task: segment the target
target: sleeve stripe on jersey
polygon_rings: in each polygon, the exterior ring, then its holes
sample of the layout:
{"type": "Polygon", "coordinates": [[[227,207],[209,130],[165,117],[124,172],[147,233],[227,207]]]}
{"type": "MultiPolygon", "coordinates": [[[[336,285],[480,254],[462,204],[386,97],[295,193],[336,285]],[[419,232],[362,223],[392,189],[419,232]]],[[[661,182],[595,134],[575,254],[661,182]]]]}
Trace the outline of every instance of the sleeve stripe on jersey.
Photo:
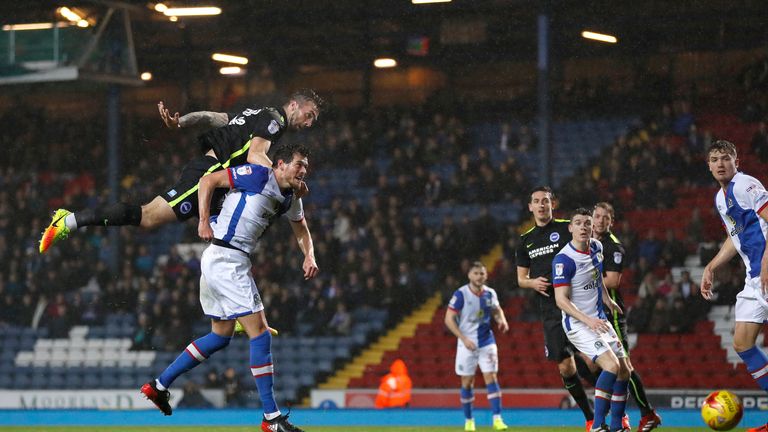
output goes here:
{"type": "Polygon", "coordinates": [[[228,168],[227,167],[227,171],[230,188],[234,188],[234,183],[232,175],[232,169],[228,168]]]}
{"type": "Polygon", "coordinates": [[[459,310],[452,307],[448,306],[448,309],[452,311],[457,312],[457,313],[460,312],[459,310]]]}
{"type": "Polygon", "coordinates": [[[572,284],[568,283],[561,283],[557,284],[552,285],[556,288],[565,286],[569,286],[572,284]]]}
{"type": "Polygon", "coordinates": [[[300,219],[296,220],[290,220],[293,222],[299,223],[303,221],[305,218],[303,215],[300,219]]]}
{"type": "Polygon", "coordinates": [[[767,205],[768,207],[768,202],[767,202],[763,204],[757,212],[758,216],[766,207],[767,205]]]}

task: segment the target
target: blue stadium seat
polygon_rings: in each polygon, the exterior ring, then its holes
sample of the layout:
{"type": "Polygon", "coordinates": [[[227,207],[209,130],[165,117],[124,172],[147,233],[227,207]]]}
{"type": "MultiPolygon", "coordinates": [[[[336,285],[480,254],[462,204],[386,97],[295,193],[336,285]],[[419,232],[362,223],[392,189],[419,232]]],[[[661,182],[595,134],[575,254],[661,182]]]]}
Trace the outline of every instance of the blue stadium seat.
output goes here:
{"type": "Polygon", "coordinates": [[[23,374],[18,374],[13,376],[13,388],[18,389],[27,389],[31,388],[32,381],[29,375],[23,374]]]}
{"type": "Polygon", "coordinates": [[[92,389],[99,388],[100,384],[100,379],[94,374],[85,374],[82,380],[82,387],[88,389],[92,389]]]}
{"type": "Polygon", "coordinates": [[[81,375],[69,374],[65,376],[64,384],[64,388],[73,389],[82,388],[84,379],[81,375]]]}
{"type": "Polygon", "coordinates": [[[8,389],[12,388],[13,384],[13,377],[9,374],[1,373],[0,371],[0,389],[8,389]]]}

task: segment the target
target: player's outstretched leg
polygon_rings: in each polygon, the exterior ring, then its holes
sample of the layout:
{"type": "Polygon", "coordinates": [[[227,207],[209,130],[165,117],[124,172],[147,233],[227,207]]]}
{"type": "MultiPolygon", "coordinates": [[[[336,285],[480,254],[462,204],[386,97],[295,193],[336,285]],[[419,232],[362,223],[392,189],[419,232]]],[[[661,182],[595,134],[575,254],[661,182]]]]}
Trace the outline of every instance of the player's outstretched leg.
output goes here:
{"type": "Polygon", "coordinates": [[[72,214],[71,212],[65,209],[57,209],[54,213],[50,224],[43,232],[39,245],[39,252],[42,253],[46,252],[49,248],[59,241],[67,238],[70,232],[70,231],[65,222],[66,217],[72,214]]]}
{"type": "Polygon", "coordinates": [[[169,394],[167,391],[170,386],[177,377],[197,366],[208,358],[215,352],[224,348],[230,343],[232,337],[224,337],[212,332],[196,340],[189,344],[186,348],[163,372],[155,381],[145,384],[141,390],[147,398],[154,402],[165,415],[171,415],[171,408],[168,404],[169,394]],[[150,390],[153,390],[163,397],[164,394],[164,401],[163,406],[156,401],[153,392],[150,390]]]}

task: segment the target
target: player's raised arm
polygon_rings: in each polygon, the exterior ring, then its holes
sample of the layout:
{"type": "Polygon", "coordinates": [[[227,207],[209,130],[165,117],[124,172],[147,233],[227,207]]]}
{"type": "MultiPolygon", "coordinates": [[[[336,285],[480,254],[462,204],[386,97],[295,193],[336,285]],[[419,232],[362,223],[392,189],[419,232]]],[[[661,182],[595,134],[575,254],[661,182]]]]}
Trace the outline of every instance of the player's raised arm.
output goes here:
{"type": "MultiPolygon", "coordinates": [[[[705,299],[710,300],[712,297],[712,287],[714,270],[716,270],[722,264],[727,262],[737,254],[737,251],[730,237],[727,237],[719,251],[705,267],[703,271],[700,287],[701,294],[705,299]]],[[[764,254],[763,261],[765,258],[764,254]]]]}
{"type": "Polygon", "coordinates": [[[200,127],[210,129],[226,126],[229,119],[228,113],[224,113],[208,111],[203,111],[193,112],[180,117],[180,113],[176,112],[172,116],[169,111],[161,100],[158,105],[160,116],[166,126],[172,129],[179,128],[200,127]]]}
{"type": "Polygon", "coordinates": [[[199,220],[198,231],[199,237],[205,241],[210,241],[213,237],[213,232],[209,221],[210,215],[210,205],[213,192],[216,188],[221,188],[230,187],[230,183],[229,170],[222,170],[204,176],[200,179],[198,195],[199,193],[199,220]]]}
{"type": "Polygon", "coordinates": [[[260,137],[253,137],[248,151],[247,160],[249,163],[267,166],[272,166],[272,160],[266,155],[272,145],[270,141],[260,137]]]}

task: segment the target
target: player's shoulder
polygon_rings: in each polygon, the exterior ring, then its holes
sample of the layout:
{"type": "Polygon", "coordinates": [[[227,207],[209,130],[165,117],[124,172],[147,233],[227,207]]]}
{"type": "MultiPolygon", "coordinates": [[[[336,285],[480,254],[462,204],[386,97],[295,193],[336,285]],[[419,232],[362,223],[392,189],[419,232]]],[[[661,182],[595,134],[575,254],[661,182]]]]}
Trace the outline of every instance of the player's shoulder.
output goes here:
{"type": "Polygon", "coordinates": [[[268,115],[275,121],[280,128],[284,128],[286,125],[286,119],[284,115],[281,110],[275,107],[266,107],[262,110],[268,115]]]}
{"type": "Polygon", "coordinates": [[[732,180],[734,187],[733,186],[734,193],[746,192],[750,192],[754,189],[758,188],[760,189],[764,189],[763,184],[756,178],[752,176],[745,174],[739,171],[732,180]]]}
{"type": "Polygon", "coordinates": [[[520,234],[521,238],[525,238],[529,236],[535,231],[538,226],[534,224],[534,225],[525,231],[520,234]]]}

